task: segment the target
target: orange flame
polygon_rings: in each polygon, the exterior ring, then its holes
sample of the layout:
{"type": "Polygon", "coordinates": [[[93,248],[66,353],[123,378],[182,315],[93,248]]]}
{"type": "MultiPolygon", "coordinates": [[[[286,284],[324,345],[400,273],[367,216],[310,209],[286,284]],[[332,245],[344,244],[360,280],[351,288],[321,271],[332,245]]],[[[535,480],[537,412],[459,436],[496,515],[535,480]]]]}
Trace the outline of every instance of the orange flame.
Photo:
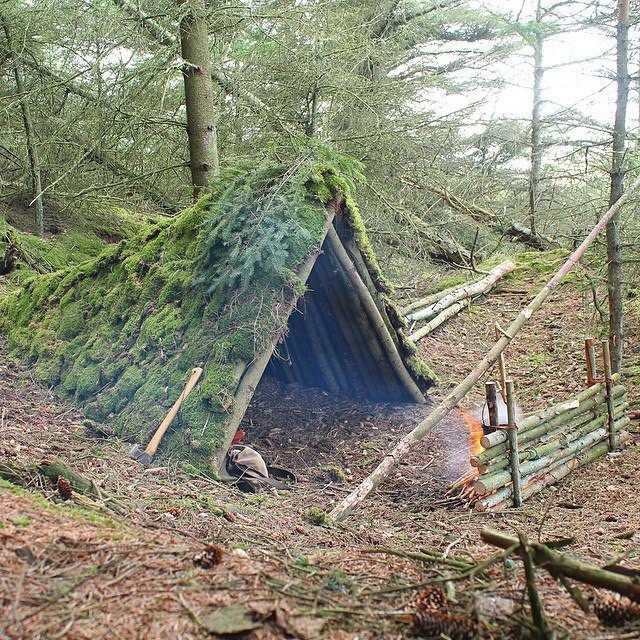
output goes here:
{"type": "Polygon", "coordinates": [[[484,448],[481,444],[481,439],[484,434],[480,421],[473,417],[466,409],[459,407],[460,414],[461,414],[468,426],[469,430],[469,440],[470,456],[476,456],[484,450],[484,448]]]}

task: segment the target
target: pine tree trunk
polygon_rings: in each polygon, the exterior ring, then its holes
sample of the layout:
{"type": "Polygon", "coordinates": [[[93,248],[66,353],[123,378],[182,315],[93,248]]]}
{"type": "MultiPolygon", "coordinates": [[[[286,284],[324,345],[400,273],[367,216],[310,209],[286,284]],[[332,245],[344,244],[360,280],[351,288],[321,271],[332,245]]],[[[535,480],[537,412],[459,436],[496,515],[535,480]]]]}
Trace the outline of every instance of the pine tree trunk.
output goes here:
{"type": "Polygon", "coordinates": [[[44,214],[40,165],[36,140],[28,98],[25,88],[21,66],[14,50],[9,21],[5,17],[1,17],[2,23],[7,43],[8,52],[13,64],[13,72],[18,96],[19,96],[26,141],[27,152],[29,163],[33,202],[35,206],[37,232],[40,237],[44,237],[44,214]]]}
{"type": "Polygon", "coordinates": [[[180,35],[182,56],[186,64],[183,68],[191,174],[196,199],[201,191],[208,189],[210,181],[219,174],[219,166],[213,97],[213,88],[207,24],[207,12],[204,0],[179,0],[185,13],[180,24],[180,35]]]}
{"type": "MultiPolygon", "coordinates": [[[[617,98],[613,137],[613,147],[611,176],[610,205],[614,204],[621,196],[624,190],[624,172],[623,168],[625,151],[626,127],[626,114],[629,88],[628,57],[629,0],[618,0],[617,52],[617,98]]],[[[620,371],[622,364],[623,321],[622,296],[622,262],[620,238],[620,217],[619,212],[609,223],[606,230],[608,270],[609,330],[612,346],[614,371],[620,371]]]]}
{"type": "MultiPolygon", "coordinates": [[[[543,36],[541,31],[536,31],[534,38],[534,74],[533,103],[531,129],[531,169],[529,189],[529,223],[531,236],[535,238],[536,233],[537,204],[538,206],[542,161],[542,146],[541,135],[542,123],[541,119],[542,97],[542,84],[544,69],[542,65],[543,59],[543,36]]],[[[542,12],[541,5],[541,0],[538,0],[536,12],[536,26],[541,29],[542,12]]]]}

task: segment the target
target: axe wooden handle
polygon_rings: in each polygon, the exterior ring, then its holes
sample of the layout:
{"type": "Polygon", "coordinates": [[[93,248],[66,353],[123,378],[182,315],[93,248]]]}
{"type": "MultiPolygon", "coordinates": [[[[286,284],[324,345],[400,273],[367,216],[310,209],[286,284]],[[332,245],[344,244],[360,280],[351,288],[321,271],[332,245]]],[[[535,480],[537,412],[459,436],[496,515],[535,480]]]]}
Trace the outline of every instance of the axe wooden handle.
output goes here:
{"type": "Polygon", "coordinates": [[[198,381],[203,371],[199,366],[191,370],[191,375],[184,389],[158,428],[145,450],[149,456],[154,456],[163,437],[179,410],[184,401],[198,381]]]}

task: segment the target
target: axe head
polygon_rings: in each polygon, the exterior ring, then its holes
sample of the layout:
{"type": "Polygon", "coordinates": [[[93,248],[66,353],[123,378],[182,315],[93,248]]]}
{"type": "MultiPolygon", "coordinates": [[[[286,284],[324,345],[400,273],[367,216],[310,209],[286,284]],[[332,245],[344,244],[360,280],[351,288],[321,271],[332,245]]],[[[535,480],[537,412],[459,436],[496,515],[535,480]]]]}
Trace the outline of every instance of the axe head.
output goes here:
{"type": "Polygon", "coordinates": [[[153,457],[144,451],[140,450],[137,444],[134,444],[130,451],[130,456],[140,462],[145,466],[149,466],[153,461],[153,457]]]}

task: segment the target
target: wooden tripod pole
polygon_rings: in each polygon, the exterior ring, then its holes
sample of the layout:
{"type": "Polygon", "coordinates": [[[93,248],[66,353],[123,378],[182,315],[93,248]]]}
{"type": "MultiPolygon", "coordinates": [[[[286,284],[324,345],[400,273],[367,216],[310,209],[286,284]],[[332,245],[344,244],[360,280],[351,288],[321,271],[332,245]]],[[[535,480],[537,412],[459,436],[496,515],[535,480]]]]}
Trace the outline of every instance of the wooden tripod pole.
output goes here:
{"type": "Polygon", "coordinates": [[[507,401],[508,423],[508,429],[507,433],[509,446],[509,457],[513,490],[513,506],[517,508],[522,507],[523,501],[521,487],[521,478],[518,439],[518,430],[516,422],[515,401],[515,395],[514,384],[512,380],[505,381],[505,389],[507,401]]]}
{"type": "Polygon", "coordinates": [[[535,297],[519,314],[476,367],[433,411],[430,415],[401,440],[384,458],[378,466],[358,487],[330,512],[329,517],[335,521],[342,521],[374,490],[387,478],[399,462],[409,453],[413,444],[425,437],[460,401],[471,389],[484,373],[489,369],[515,336],[557,287],[563,279],[583,256],[587,249],[634,192],[640,187],[640,175],[619,199],[612,205],[585,239],[535,297]]]}
{"type": "MultiPolygon", "coordinates": [[[[498,365],[500,381],[500,392],[505,403],[507,402],[506,391],[506,384],[507,376],[505,359],[504,352],[499,354],[498,359],[498,365]]],[[[495,332],[495,336],[496,340],[500,339],[502,333],[502,329],[499,323],[496,321],[494,326],[495,332]]]]}

